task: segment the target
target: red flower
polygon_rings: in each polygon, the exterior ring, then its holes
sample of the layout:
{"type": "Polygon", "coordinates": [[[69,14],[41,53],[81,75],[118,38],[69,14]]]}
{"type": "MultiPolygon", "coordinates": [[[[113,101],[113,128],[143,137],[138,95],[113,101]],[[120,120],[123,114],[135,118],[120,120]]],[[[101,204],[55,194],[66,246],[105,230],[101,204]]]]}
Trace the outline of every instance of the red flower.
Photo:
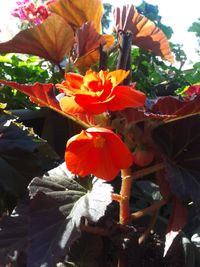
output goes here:
{"type": "Polygon", "coordinates": [[[92,174],[99,178],[109,181],[114,179],[120,170],[127,168],[131,166],[133,161],[133,157],[131,153],[127,147],[122,141],[119,136],[114,133],[110,130],[103,128],[90,128],[83,131],[79,134],[72,137],[67,143],[65,155],[65,159],[68,169],[72,172],[80,176],[84,176],[92,174]]]}
{"type": "Polygon", "coordinates": [[[56,85],[60,90],[67,95],[60,100],[60,105],[63,111],[69,114],[82,113],[99,114],[104,112],[108,110],[113,111],[122,110],[129,107],[140,107],[144,105],[146,98],[145,94],[135,89],[131,86],[127,86],[119,85],[128,75],[129,72],[122,70],[117,70],[110,73],[106,71],[101,71],[97,73],[92,71],[88,71],[85,76],[73,73],[66,73],[65,75],[66,81],[56,85]]]}

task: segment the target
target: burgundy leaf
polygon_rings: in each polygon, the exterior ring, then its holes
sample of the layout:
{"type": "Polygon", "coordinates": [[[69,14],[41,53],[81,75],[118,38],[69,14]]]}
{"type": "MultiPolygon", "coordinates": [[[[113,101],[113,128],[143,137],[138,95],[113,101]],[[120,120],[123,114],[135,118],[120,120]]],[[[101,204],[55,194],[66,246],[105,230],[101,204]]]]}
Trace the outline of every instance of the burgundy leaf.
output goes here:
{"type": "Polygon", "coordinates": [[[188,86],[186,90],[185,89],[183,93],[190,97],[194,95],[199,95],[200,93],[200,84],[198,84],[194,85],[188,86]]]}
{"type": "Polygon", "coordinates": [[[175,197],[174,196],[173,203],[173,208],[168,224],[166,232],[166,238],[165,242],[164,257],[172,244],[175,238],[179,233],[184,226],[187,220],[187,210],[180,201],[180,200],[175,197]]]}
{"type": "Polygon", "coordinates": [[[182,117],[198,113],[200,112],[200,95],[197,95],[194,99],[190,100],[180,100],[171,96],[163,97],[158,99],[156,103],[153,105],[152,110],[153,113],[165,115],[173,115],[176,117],[182,117]]]}
{"type": "Polygon", "coordinates": [[[0,83],[7,85],[14,88],[27,95],[30,97],[30,100],[39,105],[42,106],[50,107],[51,108],[58,112],[62,113],[62,111],[59,105],[59,103],[55,96],[54,89],[54,85],[52,84],[42,84],[37,82],[32,85],[25,84],[21,84],[14,82],[2,80],[0,80],[0,83]]]}
{"type": "Polygon", "coordinates": [[[172,191],[171,191],[169,182],[167,181],[165,177],[166,175],[165,169],[163,169],[161,170],[156,172],[156,183],[158,184],[160,192],[163,197],[163,198],[167,199],[172,193],[172,191]]]}
{"type": "Polygon", "coordinates": [[[52,84],[42,84],[37,82],[32,85],[25,85],[10,81],[0,80],[0,83],[4,84],[16,89],[25,94],[29,96],[31,101],[41,106],[44,106],[50,108],[64,116],[65,116],[75,121],[83,126],[87,128],[93,126],[99,125],[104,126],[108,122],[108,118],[103,114],[98,116],[91,115],[86,113],[82,114],[78,113],[79,114],[69,114],[64,112],[60,107],[59,101],[57,99],[56,94],[55,96],[54,85],[52,84]]]}
{"type": "Polygon", "coordinates": [[[122,30],[123,31],[131,31],[133,36],[133,44],[147,51],[152,51],[155,55],[160,56],[172,63],[174,60],[170,48],[168,41],[166,37],[162,31],[150,20],[137,12],[136,8],[132,5],[128,5],[120,8],[118,7],[114,9],[114,13],[115,27],[116,31],[122,30]]]}
{"type": "Polygon", "coordinates": [[[151,112],[145,108],[141,109],[140,109],[129,108],[125,110],[120,113],[127,119],[127,122],[132,123],[136,123],[142,121],[149,120],[149,119],[161,121],[174,118],[176,116],[168,114],[163,114],[155,113],[151,112]]]}

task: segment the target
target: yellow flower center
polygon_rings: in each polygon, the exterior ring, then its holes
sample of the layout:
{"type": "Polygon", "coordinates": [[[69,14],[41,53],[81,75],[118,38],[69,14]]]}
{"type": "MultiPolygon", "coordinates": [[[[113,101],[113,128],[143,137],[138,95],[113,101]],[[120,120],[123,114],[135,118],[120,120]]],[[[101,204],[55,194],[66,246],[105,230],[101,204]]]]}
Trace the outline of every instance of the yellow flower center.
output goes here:
{"type": "Polygon", "coordinates": [[[105,143],[105,139],[103,137],[99,136],[97,136],[93,141],[94,147],[99,149],[104,147],[105,143]]]}

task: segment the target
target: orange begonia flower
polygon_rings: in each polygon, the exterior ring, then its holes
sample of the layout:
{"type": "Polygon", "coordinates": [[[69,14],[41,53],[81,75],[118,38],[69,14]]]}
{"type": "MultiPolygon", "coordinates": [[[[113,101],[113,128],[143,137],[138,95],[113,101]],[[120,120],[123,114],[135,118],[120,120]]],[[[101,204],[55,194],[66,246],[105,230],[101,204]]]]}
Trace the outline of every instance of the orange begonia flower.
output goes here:
{"type": "Polygon", "coordinates": [[[122,110],[129,107],[141,107],[144,105],[146,98],[145,94],[137,90],[130,86],[118,85],[128,76],[129,72],[122,70],[117,70],[110,73],[106,71],[94,72],[90,70],[86,74],[85,76],[73,73],[66,73],[65,76],[66,80],[59,84],[56,85],[60,90],[66,94],[60,101],[61,108],[64,112],[69,114],[80,113],[100,114],[108,110],[113,111],[122,110]]]}
{"type": "Polygon", "coordinates": [[[83,177],[87,175],[92,174],[99,178],[109,181],[114,179],[117,175],[120,169],[124,169],[130,167],[133,162],[133,156],[126,145],[122,141],[119,136],[110,130],[103,128],[94,128],[96,127],[85,130],[82,130],[80,134],[74,136],[68,140],[66,147],[65,158],[66,164],[69,170],[75,174],[83,177]]]}

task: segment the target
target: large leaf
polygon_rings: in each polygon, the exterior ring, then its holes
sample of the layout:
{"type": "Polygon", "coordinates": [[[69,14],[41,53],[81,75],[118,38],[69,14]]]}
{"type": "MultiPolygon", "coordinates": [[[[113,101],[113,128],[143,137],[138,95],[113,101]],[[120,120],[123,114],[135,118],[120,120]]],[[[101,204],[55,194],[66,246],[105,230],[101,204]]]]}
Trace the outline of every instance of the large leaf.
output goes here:
{"type": "Polygon", "coordinates": [[[62,113],[62,111],[59,105],[59,103],[56,97],[53,84],[42,84],[37,82],[33,84],[20,84],[16,82],[8,81],[4,80],[0,80],[0,83],[4,84],[16,89],[25,94],[29,96],[31,101],[41,106],[44,106],[49,107],[60,113],[62,113]]]}
{"type": "Polygon", "coordinates": [[[37,83],[30,85],[25,84],[21,84],[14,82],[10,81],[0,80],[0,83],[10,86],[29,96],[31,101],[41,106],[44,106],[50,108],[64,116],[68,117],[69,118],[87,128],[93,126],[99,125],[103,126],[106,122],[107,124],[108,118],[103,114],[98,116],[94,116],[86,113],[69,114],[62,111],[59,104],[59,98],[63,97],[63,95],[62,94],[58,95],[55,94],[55,92],[53,84],[45,84],[37,83]]]}
{"type": "Polygon", "coordinates": [[[168,250],[173,242],[173,241],[182,229],[186,223],[187,219],[187,210],[183,205],[177,198],[173,198],[173,207],[167,227],[166,234],[165,243],[164,256],[166,255],[168,250]]]}
{"type": "Polygon", "coordinates": [[[152,112],[156,114],[168,115],[169,117],[165,119],[167,120],[171,120],[170,115],[172,115],[175,117],[179,117],[179,118],[193,114],[195,114],[200,113],[200,95],[197,95],[195,98],[190,100],[189,98],[188,100],[180,99],[180,100],[171,96],[163,97],[158,99],[152,107],[152,112]]]}
{"type": "Polygon", "coordinates": [[[175,118],[175,115],[166,114],[156,113],[151,112],[150,110],[145,107],[140,109],[129,108],[123,111],[118,113],[120,117],[120,115],[126,118],[127,122],[130,123],[137,123],[141,121],[150,120],[158,121],[158,124],[160,120],[161,121],[167,120],[175,118]]]}
{"type": "Polygon", "coordinates": [[[173,192],[180,198],[188,201],[193,200],[195,203],[200,201],[200,115],[194,115],[189,117],[188,117],[161,125],[154,129],[153,133],[153,137],[156,144],[160,149],[167,162],[166,171],[166,178],[169,182],[173,192]]]}
{"type": "Polygon", "coordinates": [[[92,21],[97,32],[100,32],[101,28],[101,20],[103,13],[103,6],[101,2],[101,0],[78,0],[74,1],[68,0],[59,0],[54,3],[50,5],[50,10],[55,13],[63,17],[66,21],[68,23],[75,29],[81,27],[85,22],[92,21]]]}
{"type": "Polygon", "coordinates": [[[82,183],[66,170],[65,163],[64,164],[51,171],[41,179],[37,178],[33,179],[29,187],[30,195],[33,199],[31,205],[30,245],[28,255],[28,267],[38,266],[43,266],[54,267],[56,262],[60,260],[63,255],[64,257],[71,245],[80,235],[80,231],[79,227],[81,218],[85,217],[89,220],[95,222],[104,215],[107,206],[111,201],[111,194],[112,188],[110,185],[95,179],[90,190],[82,185],[82,183]]]}
{"type": "Polygon", "coordinates": [[[95,29],[92,22],[88,22],[84,24],[83,25],[83,26],[76,31],[76,50],[75,48],[76,57],[74,61],[75,64],[82,73],[85,73],[88,69],[99,61],[99,49],[100,45],[104,46],[105,45],[110,46],[114,41],[113,36],[111,35],[100,35],[95,29]]]}
{"type": "Polygon", "coordinates": [[[40,175],[54,166],[55,161],[59,158],[52,152],[46,142],[35,135],[32,130],[27,128],[21,124],[16,123],[10,114],[0,111],[0,155],[1,153],[0,160],[1,173],[0,178],[0,185],[4,191],[9,192],[16,196],[20,195],[24,193],[28,184],[32,178],[36,175],[40,175]]]}
{"type": "Polygon", "coordinates": [[[74,34],[72,29],[66,22],[63,18],[55,14],[52,14],[41,24],[32,28],[24,30],[20,32],[12,39],[6,42],[0,43],[0,53],[21,53],[35,55],[49,60],[55,63],[58,63],[63,60],[64,56],[70,51],[74,42],[74,34]]]}
{"type": "MultiPolygon", "coordinates": [[[[28,244],[28,240],[27,236],[28,230],[28,202],[24,200],[19,203],[17,207],[12,213],[10,216],[7,215],[3,217],[1,221],[0,228],[0,262],[1,266],[3,266],[11,262],[19,261],[18,260],[21,252],[26,252],[28,244]]],[[[24,265],[20,265],[18,266],[22,266],[24,265]]]]}
{"type": "Polygon", "coordinates": [[[126,32],[127,31],[131,31],[133,36],[133,44],[147,51],[152,51],[155,55],[160,56],[172,63],[173,63],[173,58],[168,41],[166,37],[162,31],[151,21],[147,18],[137,12],[136,8],[132,5],[128,6],[124,6],[120,8],[118,7],[114,9],[114,13],[115,25],[116,31],[122,30],[126,32]]]}

